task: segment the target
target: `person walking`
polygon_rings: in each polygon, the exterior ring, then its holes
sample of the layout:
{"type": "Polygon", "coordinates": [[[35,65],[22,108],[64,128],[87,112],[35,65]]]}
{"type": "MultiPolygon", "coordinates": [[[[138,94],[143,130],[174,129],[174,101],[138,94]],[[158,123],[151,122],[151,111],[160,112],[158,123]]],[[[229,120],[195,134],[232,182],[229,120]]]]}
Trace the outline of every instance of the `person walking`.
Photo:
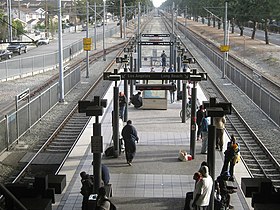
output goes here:
{"type": "Polygon", "coordinates": [[[204,117],[202,118],[201,129],[202,141],[201,154],[207,154],[208,140],[208,127],[210,123],[208,117],[204,117]]]}
{"type": "Polygon", "coordinates": [[[169,89],[170,95],[170,103],[174,103],[175,101],[175,93],[177,89],[175,83],[173,82],[172,81],[171,86],[172,86],[170,90],[169,89]]]}
{"type": "Polygon", "coordinates": [[[216,129],[216,149],[219,149],[221,151],[223,150],[223,146],[224,142],[223,138],[225,126],[226,120],[227,119],[223,116],[224,117],[214,117],[214,125],[216,129]]]}
{"type": "Polygon", "coordinates": [[[234,167],[237,162],[238,162],[239,154],[240,150],[239,145],[236,141],[236,139],[234,135],[231,135],[231,139],[230,142],[228,142],[226,151],[224,153],[224,162],[221,173],[222,174],[226,171],[228,171],[228,165],[229,167],[229,171],[230,175],[229,179],[230,181],[234,181],[234,167]]]}
{"type": "Polygon", "coordinates": [[[98,191],[97,202],[96,206],[97,208],[95,209],[100,210],[110,210],[110,205],[111,205],[110,201],[106,195],[106,191],[104,187],[100,187],[98,191]]]}
{"type": "Polygon", "coordinates": [[[122,135],[124,140],[125,148],[126,159],[129,166],[133,165],[131,163],[135,155],[136,151],[136,141],[138,144],[139,139],[136,128],[132,125],[132,121],[130,120],[128,120],[126,125],[124,127],[122,131],[122,135]]]}
{"type": "Polygon", "coordinates": [[[163,68],[167,67],[166,66],[166,64],[167,54],[166,56],[164,49],[161,55],[161,63],[163,68]]]}
{"type": "Polygon", "coordinates": [[[123,92],[120,92],[119,95],[119,114],[121,119],[124,120],[124,115],[127,105],[127,98],[123,92]]]}
{"type": "Polygon", "coordinates": [[[192,206],[195,210],[207,210],[210,202],[210,200],[213,184],[213,180],[211,176],[209,174],[209,170],[207,166],[203,166],[200,168],[201,176],[202,174],[202,179],[196,183],[195,190],[194,190],[192,206]]]}
{"type": "Polygon", "coordinates": [[[87,210],[88,208],[88,202],[90,194],[94,193],[93,192],[93,188],[94,184],[89,174],[88,174],[84,171],[83,170],[80,174],[82,187],[80,192],[83,196],[82,206],[82,210],[87,210]]]}
{"type": "Polygon", "coordinates": [[[203,139],[202,138],[202,133],[201,129],[202,125],[202,120],[204,116],[204,110],[203,105],[200,105],[199,108],[196,113],[196,123],[198,127],[197,134],[197,140],[203,139]]]}

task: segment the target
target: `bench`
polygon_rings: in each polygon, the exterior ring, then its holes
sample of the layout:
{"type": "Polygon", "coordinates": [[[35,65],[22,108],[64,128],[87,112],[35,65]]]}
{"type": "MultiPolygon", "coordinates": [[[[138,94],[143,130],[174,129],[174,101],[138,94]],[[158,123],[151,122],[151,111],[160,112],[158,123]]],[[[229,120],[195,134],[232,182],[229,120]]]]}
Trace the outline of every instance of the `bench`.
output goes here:
{"type": "Polygon", "coordinates": [[[241,178],[241,188],[246,198],[247,197],[252,197],[253,192],[258,192],[260,191],[261,183],[270,182],[272,181],[267,178],[241,178]]]}
{"type": "Polygon", "coordinates": [[[61,194],[66,185],[66,175],[59,175],[49,174],[48,177],[48,188],[54,188],[55,190],[55,194],[61,194]]]}

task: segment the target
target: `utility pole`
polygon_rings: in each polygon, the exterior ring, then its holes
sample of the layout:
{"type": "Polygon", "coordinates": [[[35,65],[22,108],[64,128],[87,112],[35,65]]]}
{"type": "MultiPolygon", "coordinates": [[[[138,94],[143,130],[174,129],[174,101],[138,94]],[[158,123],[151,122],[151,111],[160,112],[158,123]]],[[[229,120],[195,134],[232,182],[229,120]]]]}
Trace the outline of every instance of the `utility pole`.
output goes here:
{"type": "MultiPolygon", "coordinates": [[[[89,38],[89,3],[87,0],[86,5],[86,38],[89,38]]],[[[89,52],[87,49],[86,54],[86,78],[89,78],[89,52]]]]}
{"type": "Polygon", "coordinates": [[[126,5],[124,2],[124,39],[126,39],[126,5]]]}
{"type": "Polygon", "coordinates": [[[12,20],[11,5],[11,0],[7,0],[7,6],[8,22],[8,42],[11,42],[13,40],[12,35],[12,20]]]}
{"type": "MultiPolygon", "coordinates": [[[[228,44],[227,37],[228,39],[228,31],[227,16],[227,5],[228,7],[227,3],[229,2],[225,1],[225,10],[224,25],[224,46],[227,46],[228,44]]],[[[223,80],[225,78],[226,62],[228,52],[226,51],[224,51],[223,54],[223,67],[222,76],[223,80]]]]}
{"type": "Polygon", "coordinates": [[[59,90],[60,88],[59,93],[60,93],[59,98],[59,102],[64,102],[64,83],[63,60],[63,55],[62,38],[62,26],[61,9],[61,0],[58,0],[58,36],[59,54],[59,90]]]}
{"type": "Polygon", "coordinates": [[[48,13],[48,7],[47,0],[45,0],[45,37],[48,38],[49,37],[48,34],[48,22],[49,18],[48,13]]]}
{"type": "Polygon", "coordinates": [[[122,38],[122,0],[120,0],[120,38],[122,38]]]}

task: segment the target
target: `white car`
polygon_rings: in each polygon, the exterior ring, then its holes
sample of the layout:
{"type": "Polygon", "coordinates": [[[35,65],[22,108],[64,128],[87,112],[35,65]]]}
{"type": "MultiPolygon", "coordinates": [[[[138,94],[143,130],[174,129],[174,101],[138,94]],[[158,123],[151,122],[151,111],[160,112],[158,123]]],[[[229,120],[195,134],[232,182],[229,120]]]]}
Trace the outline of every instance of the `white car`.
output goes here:
{"type": "Polygon", "coordinates": [[[49,44],[49,38],[41,38],[36,41],[36,45],[37,47],[41,45],[45,45],[49,44]]]}

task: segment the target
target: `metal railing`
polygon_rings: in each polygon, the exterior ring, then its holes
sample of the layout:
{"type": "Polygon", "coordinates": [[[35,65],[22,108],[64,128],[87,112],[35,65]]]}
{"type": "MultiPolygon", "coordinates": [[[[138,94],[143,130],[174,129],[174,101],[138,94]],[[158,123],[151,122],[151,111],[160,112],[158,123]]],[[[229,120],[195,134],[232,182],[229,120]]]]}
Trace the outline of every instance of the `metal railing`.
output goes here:
{"type": "MultiPolygon", "coordinates": [[[[8,115],[6,115],[4,119],[0,121],[0,154],[4,151],[9,149],[11,145],[12,145],[33,126],[47,113],[59,102],[59,83],[57,82],[39,95],[33,99],[28,103],[25,104],[16,111],[8,115]]],[[[81,71],[80,67],[78,67],[72,71],[64,77],[64,81],[65,91],[66,95],[72,89],[80,82],[81,76],[81,71]]]]}

